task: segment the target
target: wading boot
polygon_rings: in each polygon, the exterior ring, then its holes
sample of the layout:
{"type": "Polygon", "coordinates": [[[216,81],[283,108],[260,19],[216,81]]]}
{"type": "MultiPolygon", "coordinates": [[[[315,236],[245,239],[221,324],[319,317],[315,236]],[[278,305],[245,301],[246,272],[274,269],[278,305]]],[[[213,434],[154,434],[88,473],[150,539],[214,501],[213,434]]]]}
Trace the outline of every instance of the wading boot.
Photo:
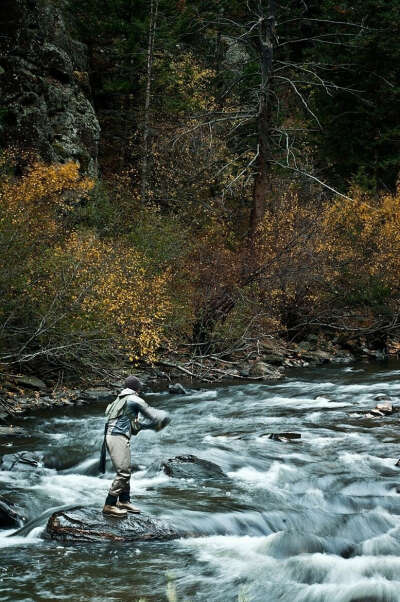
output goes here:
{"type": "Polygon", "coordinates": [[[105,504],[102,511],[105,515],[119,518],[123,518],[127,517],[127,510],[123,508],[116,505],[111,505],[105,504]]]}
{"type": "Polygon", "coordinates": [[[141,510],[130,503],[130,501],[118,501],[117,503],[117,507],[125,510],[129,513],[132,513],[137,514],[141,513],[141,510]]]}

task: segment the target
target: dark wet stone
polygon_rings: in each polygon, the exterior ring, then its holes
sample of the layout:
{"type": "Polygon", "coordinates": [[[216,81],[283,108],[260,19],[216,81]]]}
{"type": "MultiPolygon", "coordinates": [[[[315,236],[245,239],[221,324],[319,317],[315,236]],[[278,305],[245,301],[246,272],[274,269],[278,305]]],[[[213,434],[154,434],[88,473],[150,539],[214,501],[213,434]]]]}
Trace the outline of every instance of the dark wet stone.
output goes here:
{"type": "Polygon", "coordinates": [[[276,366],[277,365],[282,365],[283,362],[285,358],[284,354],[274,353],[268,353],[270,354],[263,355],[263,360],[268,364],[276,366]]]}
{"type": "Polygon", "coordinates": [[[264,362],[258,361],[252,365],[249,372],[250,376],[254,377],[258,377],[262,378],[266,380],[277,380],[282,378],[282,373],[277,369],[271,366],[264,362]]]}
{"type": "Polygon", "coordinates": [[[2,496],[0,496],[0,529],[14,528],[22,526],[25,519],[20,513],[18,507],[12,502],[11,502],[2,496]]]}
{"type": "Polygon", "coordinates": [[[309,351],[301,350],[300,348],[301,357],[311,362],[318,364],[322,364],[327,363],[333,360],[334,355],[326,351],[321,350],[309,351]]]}
{"type": "Polygon", "coordinates": [[[77,400],[75,404],[76,406],[81,407],[86,405],[90,402],[87,400],[86,400],[81,399],[77,400]]]}
{"type": "Polygon", "coordinates": [[[43,455],[41,454],[29,452],[16,452],[18,453],[4,455],[1,460],[0,469],[6,471],[25,471],[41,467],[42,463],[43,455]]]}
{"type": "Polygon", "coordinates": [[[161,461],[153,463],[146,471],[150,474],[156,474],[159,472],[163,472],[171,477],[178,478],[192,478],[196,480],[202,479],[223,478],[227,477],[219,466],[209,461],[198,458],[192,455],[182,455],[171,458],[166,461],[161,461]]]}
{"type": "Polygon", "coordinates": [[[188,394],[188,391],[184,388],[182,384],[178,383],[174,383],[176,384],[170,384],[168,388],[170,393],[173,394],[180,394],[184,395],[188,394]]]}
{"type": "Polygon", "coordinates": [[[47,391],[48,387],[42,380],[34,376],[29,376],[22,375],[18,376],[15,376],[14,379],[18,385],[22,387],[26,387],[37,390],[47,391]]]}
{"type": "Polygon", "coordinates": [[[138,515],[130,514],[121,519],[102,515],[101,508],[79,508],[70,510],[57,512],[51,515],[47,525],[45,537],[58,540],[66,543],[107,541],[112,542],[124,542],[162,540],[171,540],[181,536],[175,528],[164,521],[148,515],[142,514],[138,515]]]}
{"type": "Polygon", "coordinates": [[[268,435],[268,438],[275,441],[281,441],[285,442],[291,440],[299,439],[301,438],[301,434],[297,433],[285,432],[281,432],[283,433],[272,433],[268,435]]]}
{"type": "Polygon", "coordinates": [[[392,401],[392,397],[387,394],[379,394],[374,397],[374,401],[379,401],[383,402],[387,401],[388,402],[392,401]]]}

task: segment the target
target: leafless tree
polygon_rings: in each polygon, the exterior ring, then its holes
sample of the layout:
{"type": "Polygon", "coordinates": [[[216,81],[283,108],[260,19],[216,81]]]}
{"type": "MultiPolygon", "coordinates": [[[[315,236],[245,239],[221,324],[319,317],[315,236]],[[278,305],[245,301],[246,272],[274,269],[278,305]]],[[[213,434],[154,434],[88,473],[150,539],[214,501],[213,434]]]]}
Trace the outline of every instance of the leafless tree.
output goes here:
{"type": "MultiPolygon", "coordinates": [[[[233,285],[225,286],[213,297],[205,302],[202,312],[194,327],[194,339],[203,345],[218,321],[224,320],[235,305],[238,291],[261,276],[267,266],[254,264],[253,247],[267,207],[273,211],[274,205],[273,184],[277,168],[290,171],[299,178],[308,178],[334,194],[346,196],[324,181],[301,157],[302,146],[306,137],[313,129],[320,131],[323,127],[310,101],[311,91],[321,89],[331,96],[338,88],[329,76],[331,69],[349,69],[349,65],[333,65],[304,59],[304,54],[290,50],[308,44],[329,44],[346,45],[355,44],[367,29],[364,24],[309,16],[308,8],[304,3],[304,9],[298,9],[298,3],[292,1],[284,5],[276,0],[247,0],[246,8],[242,5],[239,11],[232,10],[232,14],[221,13],[215,21],[218,32],[225,31],[231,45],[244,49],[241,55],[241,67],[236,64],[228,81],[227,95],[236,89],[242,90],[238,97],[241,101],[235,109],[230,102],[227,110],[207,115],[203,122],[208,127],[218,128],[221,123],[231,123],[230,135],[237,135],[238,130],[248,129],[247,139],[256,142],[246,155],[246,161],[229,187],[242,178],[252,179],[253,185],[249,226],[241,280],[233,285]],[[284,118],[285,110],[300,115],[300,108],[304,114],[303,122],[288,124],[284,118]],[[245,66],[252,66],[251,74],[257,73],[256,77],[249,77],[245,66]],[[314,32],[302,35],[302,27],[305,23],[307,31],[314,32]],[[246,78],[250,78],[250,84],[246,85],[246,78]]],[[[362,92],[355,87],[346,89],[349,94],[358,94],[362,92]]]]}

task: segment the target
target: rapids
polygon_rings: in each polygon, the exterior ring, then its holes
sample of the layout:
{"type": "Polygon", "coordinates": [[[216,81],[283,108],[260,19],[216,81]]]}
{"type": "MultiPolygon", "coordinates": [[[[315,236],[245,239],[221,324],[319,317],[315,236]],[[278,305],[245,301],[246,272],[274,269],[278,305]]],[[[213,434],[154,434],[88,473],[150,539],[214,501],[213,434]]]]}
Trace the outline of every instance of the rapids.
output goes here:
{"type": "Polygon", "coordinates": [[[0,532],[0,601],[34,601],[43,600],[159,602],[165,600],[227,602],[239,600],[249,602],[345,602],[400,601],[400,469],[394,466],[400,454],[400,414],[368,420],[362,413],[376,405],[374,397],[381,392],[400,397],[400,362],[354,365],[295,371],[278,384],[238,384],[192,391],[186,397],[162,392],[145,396],[153,406],[170,410],[173,422],[161,434],[145,431],[133,439],[132,461],[139,466],[132,479],[133,501],[145,511],[165,519],[190,533],[190,537],[163,543],[64,545],[41,538],[48,516],[59,506],[79,504],[97,506],[100,510],[113,475],[109,461],[105,476],[98,476],[97,463],[103,428],[103,404],[29,416],[20,424],[30,432],[30,438],[0,441],[0,455],[22,450],[43,452],[43,467],[17,472],[0,471],[0,492],[18,502],[25,509],[28,523],[20,530],[0,532]],[[182,454],[191,454],[218,464],[226,475],[220,479],[200,480],[171,478],[164,474],[145,473],[147,465],[182,454]],[[303,438],[286,443],[267,439],[268,432],[299,431],[303,438]]]}

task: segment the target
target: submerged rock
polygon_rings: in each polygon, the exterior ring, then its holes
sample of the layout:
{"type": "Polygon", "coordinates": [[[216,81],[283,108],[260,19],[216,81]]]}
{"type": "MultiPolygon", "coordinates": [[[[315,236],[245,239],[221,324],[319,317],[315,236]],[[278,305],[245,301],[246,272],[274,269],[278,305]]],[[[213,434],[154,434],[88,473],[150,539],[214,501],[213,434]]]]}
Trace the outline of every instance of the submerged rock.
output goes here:
{"type": "Polygon", "coordinates": [[[21,427],[15,426],[0,426],[0,437],[30,437],[30,435],[26,430],[21,427]]]}
{"type": "Polygon", "coordinates": [[[374,397],[375,402],[376,401],[380,401],[383,402],[385,401],[390,402],[392,399],[390,395],[386,394],[379,394],[374,397]]]}
{"type": "Polygon", "coordinates": [[[154,463],[148,468],[147,472],[151,474],[155,474],[159,472],[163,472],[170,477],[179,478],[207,479],[218,478],[225,478],[226,476],[220,467],[212,462],[205,460],[189,454],[189,455],[176,456],[165,461],[161,461],[154,463]]]}
{"type": "Polygon", "coordinates": [[[175,528],[164,521],[148,515],[142,514],[137,515],[129,514],[123,519],[115,518],[103,515],[100,508],[77,508],[70,510],[58,511],[50,516],[46,529],[45,537],[65,542],[96,542],[100,541],[123,542],[161,540],[171,540],[181,536],[175,528]]]}
{"type": "Polygon", "coordinates": [[[184,395],[188,394],[188,391],[184,388],[182,384],[178,383],[174,383],[176,384],[170,384],[168,388],[170,393],[173,394],[180,394],[184,395]]]}
{"type": "Polygon", "coordinates": [[[4,529],[18,527],[22,526],[23,522],[25,519],[18,511],[17,506],[12,502],[1,496],[0,497],[0,529],[4,529]]]}
{"type": "Polygon", "coordinates": [[[297,433],[285,432],[281,433],[272,433],[268,435],[268,439],[274,440],[275,441],[279,441],[286,442],[290,440],[294,440],[299,439],[301,438],[301,434],[297,433]]]}

